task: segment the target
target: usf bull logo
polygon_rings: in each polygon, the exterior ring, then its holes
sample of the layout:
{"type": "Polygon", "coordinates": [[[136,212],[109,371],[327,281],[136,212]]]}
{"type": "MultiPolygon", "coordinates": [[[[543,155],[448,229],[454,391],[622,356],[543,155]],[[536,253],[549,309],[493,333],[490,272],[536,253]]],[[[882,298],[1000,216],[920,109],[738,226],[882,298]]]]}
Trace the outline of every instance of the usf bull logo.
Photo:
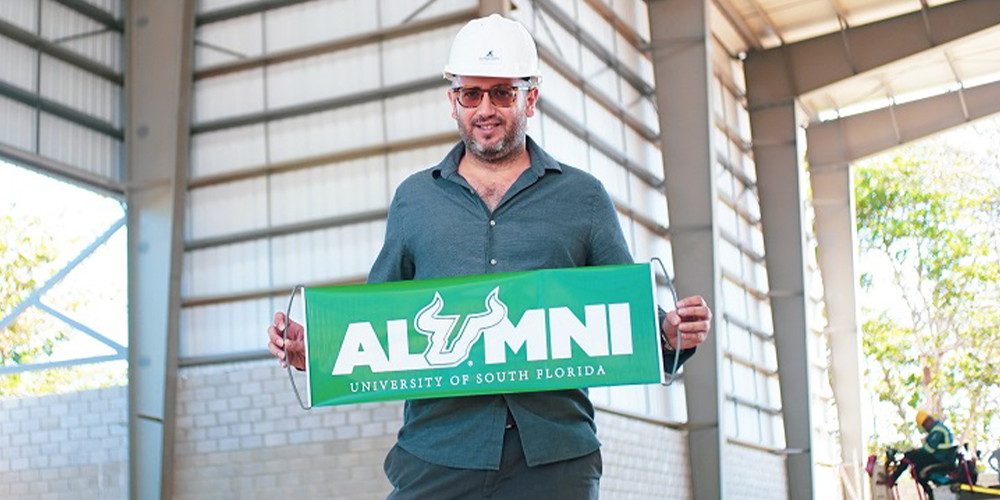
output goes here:
{"type": "Polygon", "coordinates": [[[507,306],[498,298],[499,286],[488,294],[486,302],[487,311],[467,316],[456,338],[452,342],[448,341],[460,316],[456,315],[441,316],[440,312],[444,307],[444,302],[439,293],[435,293],[433,301],[417,314],[415,320],[415,327],[417,331],[429,337],[429,344],[422,355],[429,365],[437,367],[455,367],[467,358],[473,345],[479,338],[483,332],[500,324],[507,316],[507,306]]]}
{"type": "Polygon", "coordinates": [[[454,367],[467,361],[474,345],[482,339],[484,343],[485,364],[505,363],[508,350],[516,355],[524,350],[527,362],[572,358],[572,343],[589,357],[632,355],[632,323],[628,303],[596,304],[584,306],[584,319],[580,319],[567,307],[525,310],[516,326],[508,318],[508,307],[499,297],[501,287],[496,287],[485,298],[483,311],[466,315],[456,333],[461,314],[442,314],[446,305],[440,294],[436,292],[430,302],[417,313],[413,320],[414,330],[427,337],[427,345],[423,352],[409,353],[408,319],[398,319],[386,321],[387,351],[383,347],[371,322],[357,322],[349,324],[331,374],[336,375],[350,375],[356,366],[367,366],[376,373],[454,367]]]}

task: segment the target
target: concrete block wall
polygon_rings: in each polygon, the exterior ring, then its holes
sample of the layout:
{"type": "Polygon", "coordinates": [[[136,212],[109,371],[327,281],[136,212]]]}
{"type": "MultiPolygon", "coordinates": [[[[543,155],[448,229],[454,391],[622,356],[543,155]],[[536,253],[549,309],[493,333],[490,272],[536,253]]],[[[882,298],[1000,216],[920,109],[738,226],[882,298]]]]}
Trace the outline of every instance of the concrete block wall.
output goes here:
{"type": "MultiPolygon", "coordinates": [[[[298,407],[286,376],[273,361],[265,361],[180,370],[175,457],[175,499],[189,500],[270,499],[274,498],[367,500],[383,498],[391,489],[382,472],[382,464],[402,421],[402,403],[368,404],[317,408],[307,412],[298,407]]],[[[602,484],[602,500],[680,499],[689,497],[690,481],[685,434],[663,426],[607,412],[598,412],[599,437],[604,444],[604,480],[602,484]]]]}
{"type": "MultiPolygon", "coordinates": [[[[727,470],[726,485],[731,497],[743,500],[765,500],[784,499],[788,498],[787,476],[784,456],[744,446],[727,444],[725,450],[723,458],[726,462],[727,470]]],[[[823,492],[815,492],[816,498],[834,498],[823,492]]]]}
{"type": "MultiPolygon", "coordinates": [[[[364,500],[384,498],[390,489],[381,467],[402,420],[402,403],[354,405],[301,411],[296,403],[285,374],[273,361],[260,361],[180,370],[178,385],[173,486],[175,500],[242,500],[282,498],[364,500]]],[[[0,400],[0,500],[125,500],[127,496],[127,387],[116,387],[49,396],[0,400]]],[[[599,410],[597,420],[604,453],[602,500],[691,499],[686,433],[651,422],[599,410]]],[[[729,486],[743,499],[787,499],[783,457],[747,448],[728,446],[729,486]]]]}
{"type": "Polygon", "coordinates": [[[396,433],[402,421],[402,403],[392,403],[323,407],[305,411],[298,406],[286,375],[274,361],[182,369],[178,381],[175,457],[174,498],[186,500],[272,500],[276,498],[366,500],[385,497],[391,489],[382,471],[383,458],[395,442],[396,433]]]}
{"type": "Polygon", "coordinates": [[[124,500],[127,496],[127,387],[113,387],[101,389],[37,397],[0,399],[0,500],[124,500]]]}
{"type": "Polygon", "coordinates": [[[598,410],[597,416],[598,436],[602,443],[602,452],[604,467],[601,485],[601,498],[607,500],[655,500],[674,499],[679,500],[691,498],[691,477],[688,456],[688,446],[686,433],[647,421],[598,410]]]}

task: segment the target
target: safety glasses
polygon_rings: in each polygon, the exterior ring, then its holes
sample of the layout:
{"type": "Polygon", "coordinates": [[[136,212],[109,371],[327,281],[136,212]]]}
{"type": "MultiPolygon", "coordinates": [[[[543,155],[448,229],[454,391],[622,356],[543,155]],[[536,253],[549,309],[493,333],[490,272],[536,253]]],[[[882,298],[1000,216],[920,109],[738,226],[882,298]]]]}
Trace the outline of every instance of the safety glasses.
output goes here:
{"type": "Polygon", "coordinates": [[[506,108],[513,106],[517,98],[517,94],[519,90],[529,90],[531,87],[523,86],[516,86],[508,84],[498,84],[487,89],[471,86],[459,87],[451,88],[459,105],[466,108],[474,108],[479,106],[485,94],[489,94],[491,104],[496,107],[506,108]]]}

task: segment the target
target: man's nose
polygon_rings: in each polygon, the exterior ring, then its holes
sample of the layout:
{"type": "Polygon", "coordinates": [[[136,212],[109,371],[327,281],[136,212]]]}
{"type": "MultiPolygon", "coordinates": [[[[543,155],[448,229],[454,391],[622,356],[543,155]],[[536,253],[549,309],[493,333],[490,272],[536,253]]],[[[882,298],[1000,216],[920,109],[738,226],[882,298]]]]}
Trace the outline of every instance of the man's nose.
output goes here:
{"type": "Polygon", "coordinates": [[[491,116],[496,112],[496,108],[493,104],[490,96],[488,91],[483,96],[481,101],[477,107],[476,115],[491,116]]]}

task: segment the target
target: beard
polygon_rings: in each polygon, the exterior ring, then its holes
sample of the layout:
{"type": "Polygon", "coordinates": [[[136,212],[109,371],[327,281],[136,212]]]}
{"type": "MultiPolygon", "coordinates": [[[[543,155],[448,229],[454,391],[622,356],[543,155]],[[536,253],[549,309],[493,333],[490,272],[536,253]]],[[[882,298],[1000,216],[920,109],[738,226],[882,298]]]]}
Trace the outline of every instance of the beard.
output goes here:
{"type": "Polygon", "coordinates": [[[467,151],[481,160],[490,163],[502,163],[525,144],[527,117],[520,98],[513,119],[509,124],[500,114],[489,117],[473,120],[468,128],[463,121],[458,120],[460,134],[467,151]],[[476,140],[473,128],[483,121],[499,121],[498,126],[507,126],[506,131],[500,139],[492,145],[488,146],[476,140]]]}

